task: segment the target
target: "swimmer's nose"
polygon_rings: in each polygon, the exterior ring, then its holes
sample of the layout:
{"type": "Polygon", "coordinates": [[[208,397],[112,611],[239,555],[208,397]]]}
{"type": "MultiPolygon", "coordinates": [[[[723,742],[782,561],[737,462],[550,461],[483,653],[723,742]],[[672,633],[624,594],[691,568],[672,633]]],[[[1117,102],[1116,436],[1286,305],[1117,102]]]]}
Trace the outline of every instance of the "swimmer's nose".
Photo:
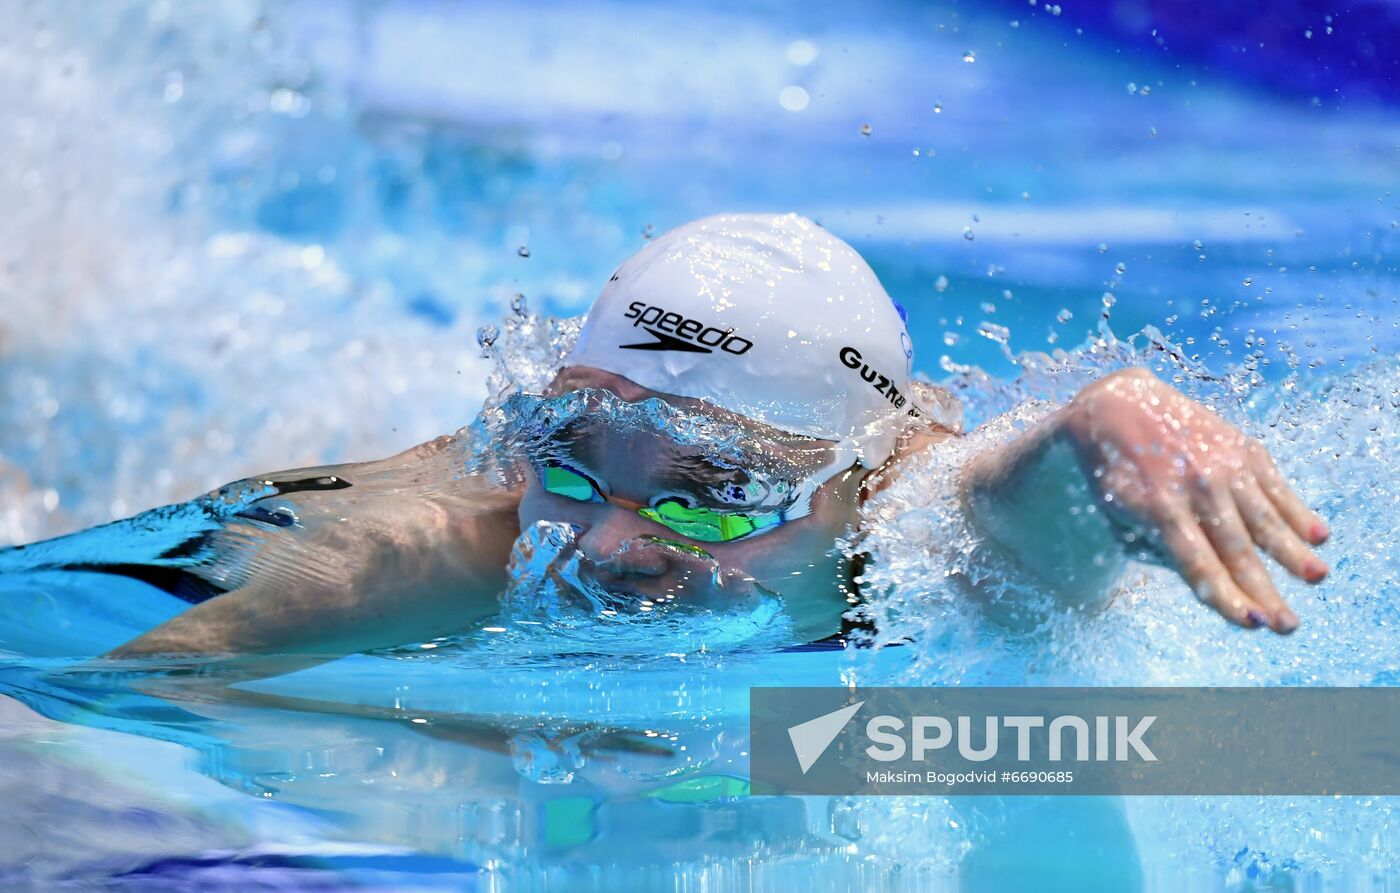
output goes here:
{"type": "Polygon", "coordinates": [[[588,525],[576,543],[585,556],[603,571],[620,576],[661,576],[670,569],[668,551],[643,538],[650,530],[647,522],[633,511],[614,506],[607,506],[596,512],[594,523],[588,525]]]}

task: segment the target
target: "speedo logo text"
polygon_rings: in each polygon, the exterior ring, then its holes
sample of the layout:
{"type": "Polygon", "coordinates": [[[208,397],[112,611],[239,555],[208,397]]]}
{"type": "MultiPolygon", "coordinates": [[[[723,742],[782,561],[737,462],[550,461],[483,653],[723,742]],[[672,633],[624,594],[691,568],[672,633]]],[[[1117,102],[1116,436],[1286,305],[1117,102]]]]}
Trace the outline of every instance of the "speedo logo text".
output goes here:
{"type": "Polygon", "coordinates": [[[722,329],[642,301],[632,301],[624,317],[633,320],[633,327],[641,327],[655,339],[654,341],[620,345],[620,349],[649,350],[670,350],[701,353],[713,353],[716,348],[731,355],[743,355],[753,347],[753,342],[736,334],[732,327],[722,329]]]}

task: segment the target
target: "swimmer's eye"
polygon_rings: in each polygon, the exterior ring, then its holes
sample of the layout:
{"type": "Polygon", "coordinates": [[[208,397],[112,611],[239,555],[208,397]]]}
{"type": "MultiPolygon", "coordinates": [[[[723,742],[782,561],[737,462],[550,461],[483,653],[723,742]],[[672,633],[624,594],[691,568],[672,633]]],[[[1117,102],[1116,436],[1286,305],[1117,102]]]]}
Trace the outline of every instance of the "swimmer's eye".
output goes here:
{"type": "Polygon", "coordinates": [[[690,539],[703,542],[730,542],[778,526],[785,520],[782,512],[743,513],[739,512],[724,512],[709,508],[688,506],[676,499],[667,499],[649,508],[640,509],[638,514],[690,539]]]}
{"type": "Polygon", "coordinates": [[[539,477],[546,492],[580,502],[599,503],[604,501],[599,488],[593,480],[579,472],[565,466],[551,463],[539,468],[539,477]]]}

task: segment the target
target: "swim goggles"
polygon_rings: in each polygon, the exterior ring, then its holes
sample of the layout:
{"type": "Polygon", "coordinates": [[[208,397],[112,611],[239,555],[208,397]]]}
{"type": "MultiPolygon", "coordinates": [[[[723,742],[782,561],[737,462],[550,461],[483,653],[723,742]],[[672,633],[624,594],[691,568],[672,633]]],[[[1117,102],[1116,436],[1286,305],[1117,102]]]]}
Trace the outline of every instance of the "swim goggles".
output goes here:
{"type": "MultiPolygon", "coordinates": [[[[813,494],[823,485],[856,464],[858,454],[843,443],[837,447],[831,463],[792,489],[793,495],[779,508],[744,511],[721,509],[689,504],[681,496],[667,495],[653,500],[651,505],[637,508],[638,514],[686,538],[701,542],[729,542],[762,533],[810,514],[813,494]]],[[[617,501],[605,495],[597,482],[582,470],[556,460],[549,460],[537,465],[536,469],[543,488],[551,494],[586,503],[617,501]]]]}

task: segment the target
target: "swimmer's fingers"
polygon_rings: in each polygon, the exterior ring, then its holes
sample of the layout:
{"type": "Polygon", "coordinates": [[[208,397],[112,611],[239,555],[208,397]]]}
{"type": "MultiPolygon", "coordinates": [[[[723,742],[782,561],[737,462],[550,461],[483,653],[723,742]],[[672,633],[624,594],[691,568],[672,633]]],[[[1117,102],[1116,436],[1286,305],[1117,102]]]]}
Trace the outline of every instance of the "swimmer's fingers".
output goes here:
{"type": "Polygon", "coordinates": [[[1252,477],[1244,476],[1235,491],[1236,503],[1254,541],[1290,573],[1310,583],[1317,583],[1325,577],[1328,570],[1326,564],[1316,556],[1295,529],[1285,521],[1274,504],[1265,494],[1259,483],[1252,477]]]}
{"type": "Polygon", "coordinates": [[[1201,496],[1201,515],[1206,519],[1202,528],[1220,560],[1239,589],[1263,610],[1262,620],[1275,632],[1286,635],[1296,629],[1298,621],[1276,589],[1260,557],[1254,537],[1236,502],[1236,492],[1244,485],[1242,480],[1228,485],[1216,484],[1201,496]]]}
{"type": "Polygon", "coordinates": [[[1185,507],[1168,509],[1158,523],[1158,535],[1164,547],[1172,557],[1179,572],[1199,598],[1232,623],[1245,628],[1256,628],[1261,621],[1250,615],[1263,616],[1260,606],[1239,588],[1195,517],[1185,507]]]}
{"type": "Polygon", "coordinates": [[[1250,466],[1258,479],[1262,489],[1291,528],[1304,540],[1313,545],[1319,545],[1326,541],[1329,533],[1326,523],[1312,511],[1294,491],[1282,474],[1273,458],[1258,441],[1251,441],[1248,450],[1250,466]]]}

